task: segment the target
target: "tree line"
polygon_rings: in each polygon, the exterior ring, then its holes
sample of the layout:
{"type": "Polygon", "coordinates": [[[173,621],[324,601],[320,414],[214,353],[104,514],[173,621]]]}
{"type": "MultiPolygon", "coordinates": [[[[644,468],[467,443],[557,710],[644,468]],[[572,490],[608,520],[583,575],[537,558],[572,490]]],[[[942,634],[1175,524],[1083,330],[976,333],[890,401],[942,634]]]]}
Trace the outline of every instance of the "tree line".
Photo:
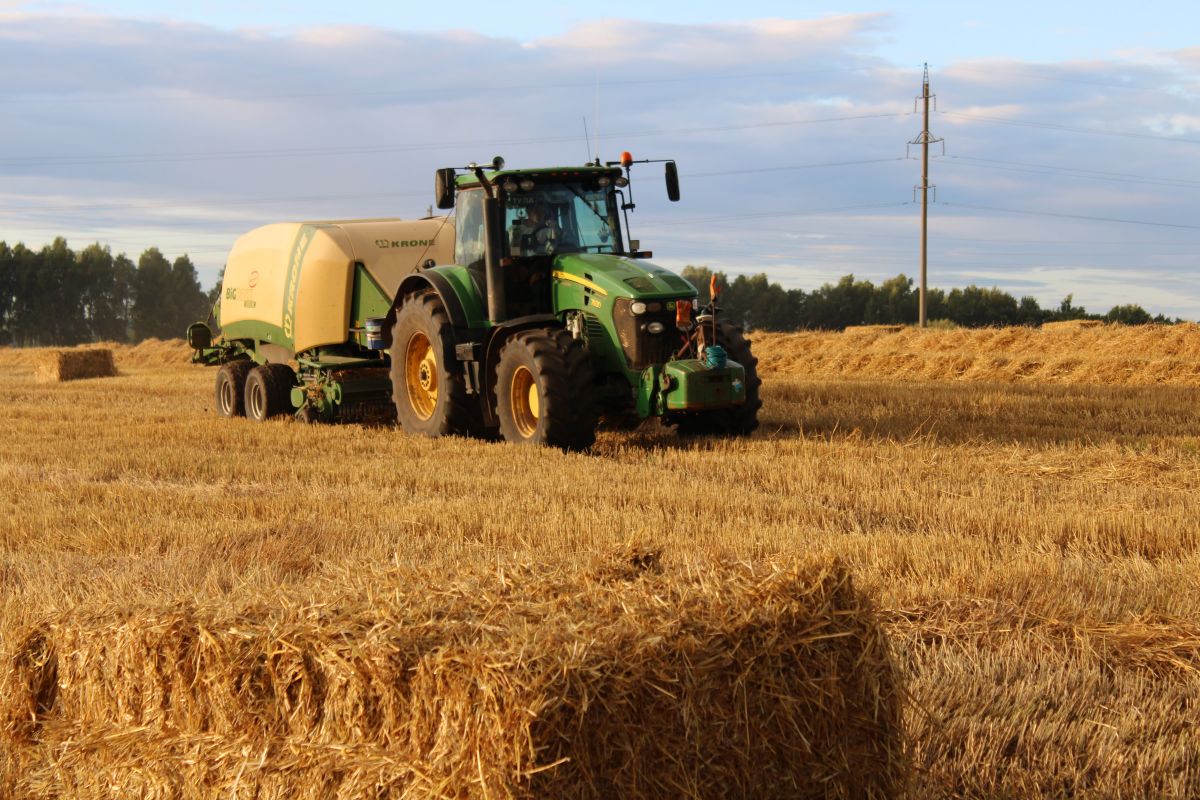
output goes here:
{"type": "MultiPolygon", "coordinates": [[[[902,273],[877,285],[849,274],[810,292],[799,289],[785,289],[762,273],[733,279],[718,271],[716,275],[720,293],[719,309],[748,328],[769,331],[789,331],[801,329],[842,330],[849,326],[879,324],[915,324],[918,320],[919,293],[912,279],[902,273]]],[[[1047,322],[1088,319],[1134,324],[1181,322],[1160,315],[1152,316],[1138,304],[1117,305],[1104,314],[1089,314],[1084,307],[1075,305],[1071,294],[1066,296],[1056,308],[1042,308],[1036,299],[1027,295],[1018,299],[1000,289],[972,286],[948,291],[932,288],[927,291],[927,320],[944,321],[963,327],[1012,326],[1036,326],[1047,322]]],[[[708,267],[686,266],[681,274],[699,290],[702,302],[707,303],[712,272],[708,267]]]]}
{"type": "Polygon", "coordinates": [[[186,254],[171,262],[155,246],[144,251],[135,263],[123,253],[114,256],[109,247],[94,243],[75,253],[61,236],[36,252],[19,243],[12,247],[0,240],[0,345],[31,346],[70,346],[93,341],[137,342],[147,338],[177,338],[183,336],[189,323],[206,318],[211,307],[210,295],[201,290],[196,268],[186,254]]]}
{"type": "MultiPolygon", "coordinates": [[[[67,346],[96,341],[136,342],[148,338],[180,338],[190,323],[208,317],[217,288],[203,292],[194,265],[186,254],[169,261],[157,247],[148,248],[136,261],[96,242],[75,253],[61,236],[36,252],[19,243],[12,247],[0,240],[0,345],[33,346],[67,346]]],[[[918,318],[918,295],[912,279],[902,274],[876,285],[849,275],[811,291],[785,289],[762,273],[732,279],[724,272],[716,272],[722,311],[751,328],[770,331],[809,329],[839,330],[858,324],[914,324],[918,318]]],[[[970,286],[949,291],[929,289],[926,314],[931,321],[944,320],[963,327],[1034,325],[1063,320],[1093,319],[1130,324],[1179,322],[1151,315],[1138,305],[1117,305],[1104,314],[1090,314],[1068,295],[1056,308],[1042,308],[1034,297],[1016,298],[998,288],[970,286]]],[[[712,269],[688,265],[681,274],[697,288],[706,303],[712,269]]]]}

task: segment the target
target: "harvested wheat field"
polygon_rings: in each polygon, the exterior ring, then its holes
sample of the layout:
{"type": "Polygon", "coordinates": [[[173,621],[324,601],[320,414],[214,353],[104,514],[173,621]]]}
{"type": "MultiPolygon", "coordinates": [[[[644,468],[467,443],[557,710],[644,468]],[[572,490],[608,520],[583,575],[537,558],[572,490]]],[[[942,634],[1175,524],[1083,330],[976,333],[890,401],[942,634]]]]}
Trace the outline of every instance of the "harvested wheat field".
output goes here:
{"type": "Polygon", "coordinates": [[[860,332],[756,336],[764,368],[763,427],[750,440],[680,440],[658,428],[604,433],[587,456],[464,440],[416,440],[390,428],[217,420],[212,409],[213,370],[189,366],[178,342],[113,348],[120,378],[40,385],[29,353],[0,350],[6,380],[0,530],[0,792],[19,797],[388,797],[623,796],[1197,797],[1200,786],[1200,335],[1196,328],[860,332]]]}

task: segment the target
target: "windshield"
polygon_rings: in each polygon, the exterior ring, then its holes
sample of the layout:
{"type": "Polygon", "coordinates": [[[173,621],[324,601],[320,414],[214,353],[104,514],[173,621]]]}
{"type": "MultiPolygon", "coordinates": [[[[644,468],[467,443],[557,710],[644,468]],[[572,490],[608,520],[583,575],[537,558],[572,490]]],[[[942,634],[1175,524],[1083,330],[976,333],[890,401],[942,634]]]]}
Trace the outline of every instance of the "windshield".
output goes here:
{"type": "Polygon", "coordinates": [[[527,256],[585,252],[602,253],[620,253],[622,249],[616,203],[611,188],[601,188],[588,181],[537,185],[529,191],[506,194],[506,230],[510,256],[527,256]]]}

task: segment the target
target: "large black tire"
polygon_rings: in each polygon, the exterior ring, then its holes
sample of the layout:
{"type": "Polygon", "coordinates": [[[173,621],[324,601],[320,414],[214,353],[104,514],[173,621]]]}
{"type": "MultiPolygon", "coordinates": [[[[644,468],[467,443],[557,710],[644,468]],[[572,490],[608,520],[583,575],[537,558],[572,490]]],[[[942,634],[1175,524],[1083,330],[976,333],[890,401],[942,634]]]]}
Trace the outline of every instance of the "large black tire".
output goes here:
{"type": "Polygon", "coordinates": [[[245,415],[244,392],[247,376],[255,365],[250,360],[237,360],[228,362],[221,366],[216,375],[215,392],[215,404],[217,415],[224,418],[240,417],[245,415]]]}
{"type": "Polygon", "coordinates": [[[744,337],[742,328],[726,321],[718,321],[716,341],[725,349],[729,359],[741,365],[745,371],[746,396],[744,404],[726,409],[675,416],[672,421],[680,435],[748,436],[758,427],[758,413],[762,405],[760,394],[761,381],[757,374],[757,358],[753,355],[750,342],[744,337]]]}
{"type": "Polygon", "coordinates": [[[437,294],[428,290],[409,295],[398,310],[392,333],[392,344],[390,349],[392,394],[398,422],[407,433],[434,437],[477,433],[482,426],[478,399],[467,392],[464,375],[451,364],[444,363],[445,339],[452,336],[450,320],[437,294]]]}
{"type": "Polygon", "coordinates": [[[583,450],[594,444],[597,424],[593,366],[587,348],[564,329],[539,329],[520,330],[508,340],[501,351],[496,370],[496,407],[502,437],[509,442],[554,446],[567,450],[583,450]]]}
{"type": "Polygon", "coordinates": [[[261,422],[291,412],[293,408],[291,401],[291,390],[296,384],[296,374],[288,364],[270,363],[254,367],[249,373],[245,382],[244,405],[246,416],[250,419],[261,422]]]}

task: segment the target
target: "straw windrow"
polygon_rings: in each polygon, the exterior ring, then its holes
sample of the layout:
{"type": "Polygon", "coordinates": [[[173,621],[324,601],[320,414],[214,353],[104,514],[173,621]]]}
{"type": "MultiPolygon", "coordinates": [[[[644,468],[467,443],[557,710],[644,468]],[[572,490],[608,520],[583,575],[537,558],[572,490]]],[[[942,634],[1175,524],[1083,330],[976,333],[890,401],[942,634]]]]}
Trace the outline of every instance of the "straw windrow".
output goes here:
{"type": "Polygon", "coordinates": [[[1000,383],[1200,386],[1200,324],[1128,326],[1116,325],[1082,325],[1075,321],[1036,328],[927,329],[874,326],[847,329],[844,333],[816,332],[754,335],[753,346],[763,375],[803,375],[809,378],[865,378],[876,380],[971,381],[1000,383]]]}

